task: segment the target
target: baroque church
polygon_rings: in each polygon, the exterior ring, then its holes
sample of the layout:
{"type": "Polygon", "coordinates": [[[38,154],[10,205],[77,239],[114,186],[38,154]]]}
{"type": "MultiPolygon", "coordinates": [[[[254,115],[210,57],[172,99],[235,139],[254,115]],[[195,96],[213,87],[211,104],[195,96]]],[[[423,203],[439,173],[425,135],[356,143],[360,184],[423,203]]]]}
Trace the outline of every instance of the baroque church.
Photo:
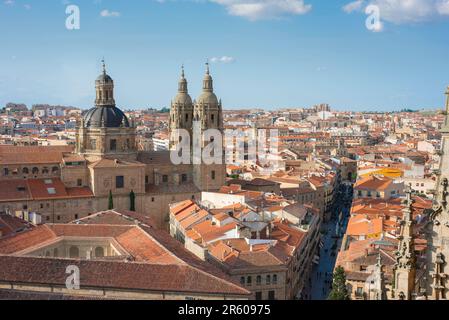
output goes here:
{"type": "MultiPolygon", "coordinates": [[[[114,81],[107,73],[105,65],[103,61],[103,70],[95,82],[96,99],[95,106],[86,113],[80,121],[77,128],[75,152],[67,152],[67,148],[40,147],[39,155],[37,149],[18,147],[5,148],[0,164],[3,175],[0,180],[0,190],[2,183],[7,183],[17,194],[0,194],[0,212],[14,212],[18,210],[36,212],[43,216],[43,222],[62,223],[81,218],[91,213],[108,209],[112,201],[114,209],[127,210],[134,209],[152,217],[159,226],[167,227],[169,204],[188,199],[200,199],[202,191],[217,191],[225,182],[226,170],[225,165],[188,164],[174,165],[170,159],[170,151],[145,152],[136,150],[136,128],[133,120],[128,118],[116,105],[114,94],[114,81]],[[13,157],[19,153],[22,157],[13,157]]],[[[200,122],[202,132],[210,128],[223,130],[222,105],[213,91],[213,81],[208,64],[203,82],[203,91],[195,101],[190,97],[183,67],[177,94],[171,103],[170,120],[170,130],[185,129],[191,132],[194,119],[200,122]]],[[[171,132],[171,138],[177,139],[171,132]]]]}

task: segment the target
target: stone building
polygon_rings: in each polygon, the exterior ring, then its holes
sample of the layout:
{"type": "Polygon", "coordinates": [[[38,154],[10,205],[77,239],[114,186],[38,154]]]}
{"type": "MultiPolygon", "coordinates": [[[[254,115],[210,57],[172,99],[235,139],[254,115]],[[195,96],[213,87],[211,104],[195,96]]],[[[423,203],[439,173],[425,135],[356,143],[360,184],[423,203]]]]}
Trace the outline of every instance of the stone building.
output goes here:
{"type": "MultiPolygon", "coordinates": [[[[111,193],[114,208],[128,210],[134,205],[135,210],[152,216],[160,227],[167,227],[169,203],[190,199],[200,198],[201,192],[218,190],[225,182],[226,171],[225,164],[188,164],[174,165],[170,158],[170,151],[139,151],[137,147],[135,124],[116,105],[114,95],[114,80],[107,74],[104,62],[101,75],[95,81],[96,94],[95,107],[87,111],[77,126],[76,148],[73,152],[69,147],[45,147],[34,148],[8,147],[7,153],[0,147],[0,183],[14,180],[14,186],[0,192],[0,212],[13,212],[19,210],[32,210],[42,214],[44,221],[58,223],[68,222],[108,208],[111,193]],[[29,186],[29,179],[38,180],[34,185],[40,185],[31,190],[29,186]],[[61,202],[60,206],[54,206],[53,202],[61,202]]],[[[201,134],[208,129],[223,130],[222,105],[213,91],[213,80],[208,65],[203,83],[203,91],[194,104],[187,91],[187,83],[183,69],[177,96],[172,103],[170,129],[185,128],[192,132],[193,119],[201,124],[201,134]]],[[[203,141],[201,145],[205,146],[208,142],[203,141]]]]}

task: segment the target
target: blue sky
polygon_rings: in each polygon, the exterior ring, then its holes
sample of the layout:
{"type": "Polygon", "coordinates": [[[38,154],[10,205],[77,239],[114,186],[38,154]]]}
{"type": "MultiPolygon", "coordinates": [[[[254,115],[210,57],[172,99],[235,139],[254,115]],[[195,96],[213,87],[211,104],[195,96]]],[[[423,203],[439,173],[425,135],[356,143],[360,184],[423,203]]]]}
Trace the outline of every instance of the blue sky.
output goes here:
{"type": "Polygon", "coordinates": [[[389,110],[405,108],[435,108],[444,105],[444,91],[449,82],[449,0],[406,0],[375,0],[205,0],[83,0],[75,1],[53,0],[0,0],[0,106],[8,102],[64,104],[88,108],[94,104],[94,81],[101,69],[101,57],[105,57],[109,73],[115,80],[117,105],[123,108],[158,107],[168,106],[177,89],[180,67],[184,62],[192,98],[200,93],[205,61],[209,57],[217,95],[222,98],[225,108],[254,107],[274,108],[287,107],[306,107],[320,103],[327,103],[339,110],[389,110]],[[380,8],[382,28],[374,32],[366,29],[364,8],[373,3],[380,8]],[[79,5],[81,30],[65,29],[66,7],[69,3],[79,5]]]}

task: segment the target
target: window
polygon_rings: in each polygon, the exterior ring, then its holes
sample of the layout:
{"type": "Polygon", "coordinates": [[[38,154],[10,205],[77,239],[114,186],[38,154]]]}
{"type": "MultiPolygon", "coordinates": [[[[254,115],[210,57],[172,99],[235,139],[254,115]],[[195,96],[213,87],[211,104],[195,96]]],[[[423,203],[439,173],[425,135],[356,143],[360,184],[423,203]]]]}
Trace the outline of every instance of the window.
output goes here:
{"type": "Polygon", "coordinates": [[[112,151],[116,151],[117,147],[117,143],[116,139],[111,139],[110,142],[110,150],[112,151]]]}
{"type": "Polygon", "coordinates": [[[361,197],[362,196],[362,192],[360,189],[358,192],[358,196],[361,197]]]}
{"type": "Polygon", "coordinates": [[[273,284],[277,284],[277,275],[273,275],[273,279],[272,280],[273,284]]]}
{"type": "Polygon", "coordinates": [[[82,179],[77,179],[77,186],[80,187],[82,186],[82,179]]]}
{"type": "Polygon", "coordinates": [[[240,280],[240,282],[243,286],[245,283],[245,277],[241,277],[240,280]]]}
{"type": "Polygon", "coordinates": [[[97,247],[95,250],[95,257],[104,257],[104,251],[103,247],[97,247]]]}
{"type": "Polygon", "coordinates": [[[42,202],[40,205],[41,210],[42,209],[44,208],[44,204],[42,202]]]}
{"type": "Polygon", "coordinates": [[[22,173],[25,174],[29,174],[29,169],[25,167],[25,168],[22,169],[22,173]]]}
{"type": "Polygon", "coordinates": [[[261,275],[257,276],[256,280],[256,284],[259,285],[261,285],[261,276],[259,276],[261,275]]]}
{"type": "Polygon", "coordinates": [[[275,300],[275,291],[269,291],[268,295],[268,299],[271,300],[275,300]]]}
{"type": "Polygon", "coordinates": [[[147,174],[145,177],[145,184],[149,184],[149,177],[147,174]]]}
{"type": "Polygon", "coordinates": [[[163,175],[162,179],[163,183],[167,183],[168,181],[168,175],[163,175]]]}
{"type": "Polygon", "coordinates": [[[262,300],[262,292],[256,292],[255,295],[255,299],[258,300],[262,300]]]}
{"type": "Polygon", "coordinates": [[[247,277],[247,282],[248,286],[251,286],[252,282],[252,277],[250,276],[247,277]]]}
{"type": "Polygon", "coordinates": [[[38,174],[39,173],[39,169],[36,167],[35,166],[32,170],[33,175],[34,174],[38,174]]]}
{"type": "Polygon", "coordinates": [[[78,214],[76,214],[74,216],[76,221],[77,219],[78,221],[78,214]]]}
{"type": "Polygon", "coordinates": [[[91,139],[93,140],[90,140],[90,146],[91,150],[96,150],[97,144],[95,139],[91,139]]]}
{"type": "Polygon", "coordinates": [[[79,256],[79,249],[77,247],[73,246],[69,248],[69,254],[70,258],[78,258],[79,256]]]}
{"type": "Polygon", "coordinates": [[[269,285],[271,284],[271,277],[272,276],[268,275],[266,277],[266,284],[269,285]]]}
{"type": "Polygon", "coordinates": [[[124,188],[124,176],[116,176],[116,188],[119,189],[124,188]]]}
{"type": "Polygon", "coordinates": [[[52,173],[57,173],[59,170],[59,168],[55,166],[52,168],[52,173]]]}
{"type": "Polygon", "coordinates": [[[214,171],[212,171],[211,174],[211,179],[214,180],[215,180],[216,176],[216,172],[214,171]]]}
{"type": "Polygon", "coordinates": [[[43,175],[44,174],[48,174],[49,173],[49,169],[46,167],[45,166],[42,170],[43,175]]]}
{"type": "Polygon", "coordinates": [[[9,174],[9,169],[8,168],[4,168],[4,176],[8,176],[9,174]]]}
{"type": "Polygon", "coordinates": [[[151,200],[153,202],[155,202],[155,198],[153,196],[151,200]]]}
{"type": "Polygon", "coordinates": [[[187,174],[182,174],[181,177],[181,181],[183,182],[187,182],[187,174]]]}
{"type": "Polygon", "coordinates": [[[61,219],[60,215],[58,215],[57,218],[58,221],[62,220],[61,219]]]}

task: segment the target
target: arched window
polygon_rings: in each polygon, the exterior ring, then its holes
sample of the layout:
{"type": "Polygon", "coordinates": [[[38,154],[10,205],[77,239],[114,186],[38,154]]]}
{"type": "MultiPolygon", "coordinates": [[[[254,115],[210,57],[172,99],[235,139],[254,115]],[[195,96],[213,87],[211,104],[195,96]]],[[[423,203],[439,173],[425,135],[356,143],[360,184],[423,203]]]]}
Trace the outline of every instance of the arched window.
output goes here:
{"type": "Polygon", "coordinates": [[[103,247],[97,247],[95,250],[95,257],[104,257],[104,251],[103,247]]]}
{"type": "Polygon", "coordinates": [[[39,173],[39,169],[36,167],[35,166],[32,170],[33,175],[34,174],[38,174],[39,173]]]}
{"type": "Polygon", "coordinates": [[[53,253],[54,257],[58,257],[59,254],[58,249],[59,248],[54,248],[54,252],[53,253]]]}
{"type": "Polygon", "coordinates": [[[252,280],[251,276],[248,276],[247,279],[247,284],[250,285],[251,285],[252,281],[252,280]]]}
{"type": "Polygon", "coordinates": [[[45,166],[42,170],[42,174],[48,174],[49,173],[49,169],[46,167],[45,166]]]}
{"type": "Polygon", "coordinates": [[[241,277],[240,280],[240,282],[243,286],[245,283],[245,277],[241,277]]]}
{"type": "Polygon", "coordinates": [[[55,166],[52,168],[52,173],[55,173],[59,171],[59,167],[55,166]]]}
{"type": "Polygon", "coordinates": [[[22,170],[22,173],[25,174],[29,174],[29,169],[26,167],[25,166],[22,170]]]}
{"type": "Polygon", "coordinates": [[[273,276],[272,280],[273,284],[277,284],[277,275],[273,275],[273,276]]]}
{"type": "Polygon", "coordinates": [[[78,258],[79,256],[79,251],[78,247],[72,246],[69,250],[69,254],[70,258],[78,258]]]}
{"type": "Polygon", "coordinates": [[[261,285],[261,277],[259,274],[256,279],[256,283],[257,285],[261,285]]]}
{"type": "Polygon", "coordinates": [[[268,275],[266,277],[266,283],[267,285],[271,284],[271,277],[272,276],[268,275]]]}

